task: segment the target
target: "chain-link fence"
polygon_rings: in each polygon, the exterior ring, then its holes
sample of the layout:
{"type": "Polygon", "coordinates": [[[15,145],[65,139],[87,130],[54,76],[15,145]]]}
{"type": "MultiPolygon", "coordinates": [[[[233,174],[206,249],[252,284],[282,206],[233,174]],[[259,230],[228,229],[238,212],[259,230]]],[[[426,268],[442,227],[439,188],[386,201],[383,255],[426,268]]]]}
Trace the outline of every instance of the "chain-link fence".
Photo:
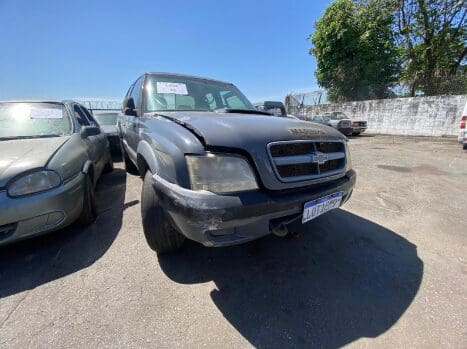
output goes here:
{"type": "Polygon", "coordinates": [[[122,99],[114,98],[76,98],[75,101],[80,103],[84,106],[90,109],[121,109],[122,107],[122,99]]]}
{"type": "MultiPolygon", "coordinates": [[[[434,74],[434,76],[422,78],[418,78],[412,81],[406,81],[390,87],[385,86],[386,93],[378,95],[383,97],[378,97],[370,91],[381,90],[383,87],[379,85],[368,86],[365,90],[356,91],[348,96],[342,96],[337,103],[342,103],[369,100],[388,99],[410,97],[434,96],[449,95],[463,95],[467,94],[467,72],[450,75],[434,74]]],[[[300,117],[304,117],[307,113],[307,107],[317,105],[332,103],[333,96],[328,94],[326,90],[319,90],[302,93],[291,93],[286,96],[285,103],[287,112],[300,117]]]]}

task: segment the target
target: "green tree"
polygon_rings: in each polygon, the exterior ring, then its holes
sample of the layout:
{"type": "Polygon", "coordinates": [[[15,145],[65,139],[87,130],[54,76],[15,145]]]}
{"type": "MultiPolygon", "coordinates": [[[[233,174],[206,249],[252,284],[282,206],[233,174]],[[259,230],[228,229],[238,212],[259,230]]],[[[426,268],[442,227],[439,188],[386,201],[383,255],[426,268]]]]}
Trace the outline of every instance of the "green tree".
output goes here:
{"type": "Polygon", "coordinates": [[[323,16],[316,22],[315,31],[310,37],[313,46],[309,53],[315,55],[318,67],[315,73],[319,84],[328,90],[328,99],[337,102],[342,101],[386,98],[391,93],[390,88],[397,80],[399,68],[398,51],[395,45],[395,39],[392,27],[394,21],[393,12],[390,7],[384,8],[385,1],[381,0],[358,1],[346,0],[336,0],[326,10],[323,16]]]}
{"type": "Polygon", "coordinates": [[[467,7],[462,0],[393,0],[388,2],[388,6],[393,7],[395,16],[394,30],[397,35],[396,40],[404,62],[400,80],[409,86],[409,93],[412,97],[418,89],[426,95],[434,95],[448,93],[466,93],[467,83],[467,76],[465,72],[467,49],[466,43],[467,39],[467,7]]]}

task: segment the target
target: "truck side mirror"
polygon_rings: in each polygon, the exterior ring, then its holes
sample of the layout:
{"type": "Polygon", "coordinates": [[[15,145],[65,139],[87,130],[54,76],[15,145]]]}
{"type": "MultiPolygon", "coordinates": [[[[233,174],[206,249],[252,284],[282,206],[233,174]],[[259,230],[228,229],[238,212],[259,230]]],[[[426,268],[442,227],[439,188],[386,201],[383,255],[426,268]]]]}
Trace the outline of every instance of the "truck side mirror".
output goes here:
{"type": "Polygon", "coordinates": [[[133,97],[126,97],[123,102],[123,114],[126,115],[133,116],[137,116],[137,114],[135,104],[133,97]]]}

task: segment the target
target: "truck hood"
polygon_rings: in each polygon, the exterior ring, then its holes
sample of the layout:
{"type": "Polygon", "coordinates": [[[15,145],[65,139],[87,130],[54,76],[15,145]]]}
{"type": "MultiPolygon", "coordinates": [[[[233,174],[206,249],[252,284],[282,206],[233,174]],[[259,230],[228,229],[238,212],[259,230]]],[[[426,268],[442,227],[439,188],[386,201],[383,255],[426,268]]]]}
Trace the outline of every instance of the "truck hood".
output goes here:
{"type": "Polygon", "coordinates": [[[219,113],[207,112],[166,112],[157,114],[180,124],[194,133],[206,148],[216,151],[227,152],[231,149],[239,149],[247,152],[256,166],[263,185],[270,190],[276,190],[289,189],[312,184],[313,181],[287,182],[281,182],[276,175],[268,154],[268,143],[279,141],[304,140],[322,141],[327,140],[343,141],[345,137],[338,131],[328,126],[316,123],[289,118],[254,114],[219,113]]]}
{"type": "Polygon", "coordinates": [[[25,171],[36,168],[45,167],[49,160],[53,155],[71,136],[64,136],[62,137],[27,139],[21,139],[0,141],[0,152],[2,155],[0,159],[0,188],[5,187],[9,180],[25,171]]]}
{"type": "Polygon", "coordinates": [[[243,148],[249,151],[258,146],[264,147],[269,143],[275,141],[282,141],[300,139],[313,139],[311,140],[334,139],[341,140],[344,138],[341,133],[330,127],[318,123],[289,118],[254,114],[225,113],[203,112],[188,112],[168,112],[158,113],[158,115],[165,117],[181,124],[196,134],[207,146],[218,146],[236,148],[243,148]]]}

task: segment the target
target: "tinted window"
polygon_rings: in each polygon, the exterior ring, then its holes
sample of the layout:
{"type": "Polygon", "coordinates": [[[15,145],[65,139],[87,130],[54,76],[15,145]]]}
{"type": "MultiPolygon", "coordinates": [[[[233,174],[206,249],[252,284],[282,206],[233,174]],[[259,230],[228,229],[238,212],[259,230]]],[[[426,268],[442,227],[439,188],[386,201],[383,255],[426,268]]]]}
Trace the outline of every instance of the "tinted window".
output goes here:
{"type": "Polygon", "coordinates": [[[97,122],[87,108],[86,108],[81,105],[79,106],[82,111],[90,124],[94,126],[98,126],[98,124],[97,122]]]}
{"type": "Polygon", "coordinates": [[[7,103],[0,103],[0,138],[14,138],[31,137],[52,136],[68,134],[72,133],[72,126],[69,115],[64,105],[53,103],[37,103],[9,102],[7,103]]]}
{"type": "Polygon", "coordinates": [[[141,92],[143,77],[140,77],[135,83],[130,95],[132,96],[136,107],[137,110],[139,108],[139,104],[141,99],[141,92]]]}
{"type": "Polygon", "coordinates": [[[74,115],[81,126],[90,126],[90,124],[84,113],[78,106],[79,105],[74,105],[73,111],[74,109],[74,115]]]}

